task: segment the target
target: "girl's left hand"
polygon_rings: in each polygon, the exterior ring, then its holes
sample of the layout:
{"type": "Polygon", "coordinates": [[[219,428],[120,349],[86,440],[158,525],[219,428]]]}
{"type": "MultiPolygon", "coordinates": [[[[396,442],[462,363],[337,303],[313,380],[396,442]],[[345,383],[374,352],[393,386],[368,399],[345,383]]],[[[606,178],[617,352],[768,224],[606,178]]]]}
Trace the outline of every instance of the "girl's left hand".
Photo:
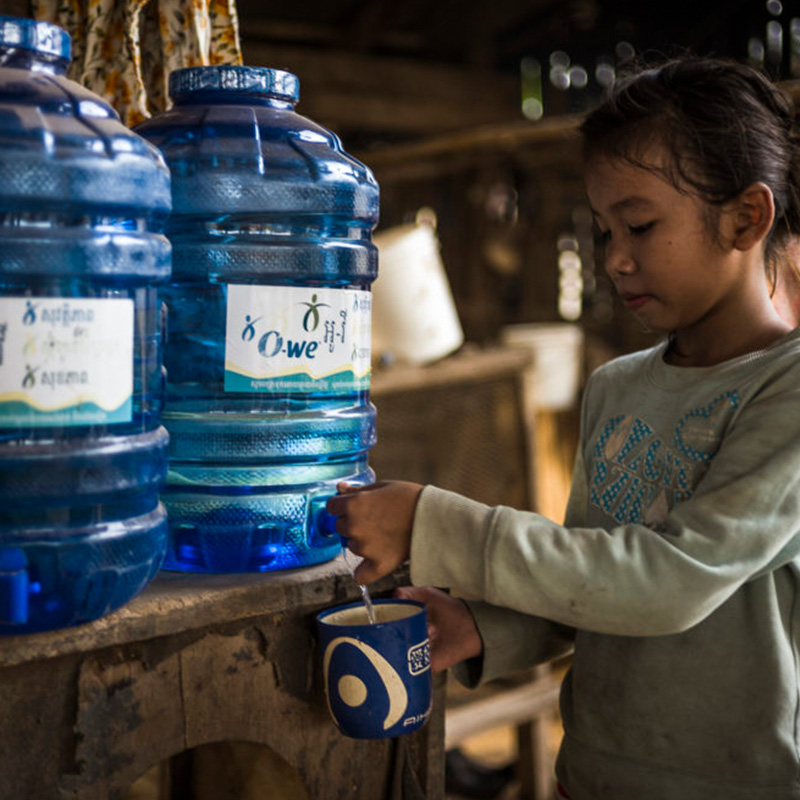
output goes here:
{"type": "Polygon", "coordinates": [[[397,588],[395,596],[402,599],[413,600],[424,603],[426,607],[429,635],[431,647],[431,667],[434,673],[443,671],[465,660],[479,656],[483,653],[483,642],[471,612],[463,601],[433,587],[404,587],[397,588]]]}
{"type": "Polygon", "coordinates": [[[355,570],[355,579],[362,584],[371,583],[389,574],[409,558],[411,534],[416,506],[423,486],[413,483],[394,481],[384,481],[359,488],[342,482],[336,487],[340,494],[328,499],[326,510],[337,517],[335,528],[337,532],[348,540],[350,551],[364,559],[355,570]]]}

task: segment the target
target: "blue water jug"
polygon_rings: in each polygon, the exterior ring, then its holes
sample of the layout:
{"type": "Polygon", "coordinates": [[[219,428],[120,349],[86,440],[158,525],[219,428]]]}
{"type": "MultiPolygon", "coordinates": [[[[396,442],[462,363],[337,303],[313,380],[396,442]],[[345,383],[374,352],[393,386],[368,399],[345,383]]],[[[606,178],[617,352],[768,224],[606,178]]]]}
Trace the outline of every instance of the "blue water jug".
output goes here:
{"type": "Polygon", "coordinates": [[[162,323],[157,287],[170,275],[170,248],[162,228],[170,208],[169,172],[156,148],[126,128],[107,102],[64,76],[70,55],[70,36],[59,27],[26,19],[0,17],[0,634],[53,629],[91,620],[122,605],[149,584],[163,560],[167,538],[166,514],[157,492],[167,470],[168,436],[160,421],[163,402],[162,323]]]}
{"type": "Polygon", "coordinates": [[[170,75],[169,86],[173,107],[136,128],[162,150],[172,174],[173,212],[166,229],[173,246],[173,277],[164,294],[168,310],[167,393],[164,421],[170,433],[170,467],[163,495],[170,519],[170,543],[165,568],[201,572],[257,572],[304,566],[331,560],[341,547],[323,507],[340,480],[363,484],[375,479],[366,459],[375,439],[375,410],[369,399],[371,286],[377,274],[377,250],[370,238],[378,220],[379,189],[369,169],[345,153],[336,135],[295,112],[300,86],[295,75],[274,69],[224,66],[181,69],[170,75]]]}

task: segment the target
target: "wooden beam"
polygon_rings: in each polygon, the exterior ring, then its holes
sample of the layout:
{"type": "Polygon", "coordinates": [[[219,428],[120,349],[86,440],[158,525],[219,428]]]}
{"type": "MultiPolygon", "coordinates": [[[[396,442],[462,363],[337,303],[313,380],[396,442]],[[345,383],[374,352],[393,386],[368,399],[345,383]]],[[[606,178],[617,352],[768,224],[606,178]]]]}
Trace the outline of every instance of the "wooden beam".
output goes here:
{"type": "Polygon", "coordinates": [[[566,116],[548,119],[537,122],[518,122],[495,125],[487,125],[402,144],[374,148],[360,154],[369,159],[370,165],[377,168],[420,160],[435,158],[449,154],[487,149],[496,150],[505,150],[577,139],[581,116],[566,116]]]}
{"type": "Polygon", "coordinates": [[[577,116],[551,118],[537,122],[518,122],[500,125],[487,125],[410,142],[352,151],[353,155],[371,168],[379,182],[384,184],[423,180],[460,172],[474,166],[479,159],[506,157],[527,170],[559,164],[577,164],[580,159],[578,128],[581,118],[577,116]]]}
{"type": "MultiPolygon", "coordinates": [[[[484,152],[494,153],[528,151],[542,151],[545,162],[553,164],[561,156],[573,160],[576,156],[582,115],[567,115],[547,118],[536,122],[515,121],[484,125],[443,133],[404,143],[373,147],[353,154],[373,169],[380,180],[388,181],[407,180],[450,171],[449,167],[456,167],[484,152]]],[[[782,81],[778,85],[792,97],[800,113],[800,80],[782,81]]]]}
{"type": "Polygon", "coordinates": [[[299,112],[332,129],[422,135],[458,130],[493,123],[509,122],[521,117],[519,80],[517,76],[464,66],[423,63],[401,58],[359,55],[348,51],[280,46],[248,40],[245,30],[242,45],[245,64],[287,69],[299,76],[301,89],[299,112]]]}
{"type": "Polygon", "coordinates": [[[550,673],[545,676],[515,688],[499,692],[495,695],[446,710],[445,721],[445,750],[451,749],[469,737],[496,727],[508,725],[514,726],[536,718],[540,715],[556,711],[561,681],[560,676],[550,673]]]}

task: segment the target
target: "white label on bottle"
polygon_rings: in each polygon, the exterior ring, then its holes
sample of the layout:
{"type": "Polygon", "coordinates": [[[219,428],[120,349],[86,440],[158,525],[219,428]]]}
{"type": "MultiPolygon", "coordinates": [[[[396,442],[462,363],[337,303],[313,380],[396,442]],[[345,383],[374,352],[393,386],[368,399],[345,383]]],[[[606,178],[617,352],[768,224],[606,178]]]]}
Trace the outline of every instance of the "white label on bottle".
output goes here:
{"type": "Polygon", "coordinates": [[[130,421],[132,417],[134,310],[134,300],[117,298],[97,299],[53,297],[9,298],[3,296],[0,300],[0,426],[46,427],[59,426],[103,425],[130,421]]]}
{"type": "Polygon", "coordinates": [[[347,393],[369,388],[370,372],[371,293],[363,290],[229,284],[227,288],[227,307],[224,387],[226,391],[255,392],[347,393]]]}

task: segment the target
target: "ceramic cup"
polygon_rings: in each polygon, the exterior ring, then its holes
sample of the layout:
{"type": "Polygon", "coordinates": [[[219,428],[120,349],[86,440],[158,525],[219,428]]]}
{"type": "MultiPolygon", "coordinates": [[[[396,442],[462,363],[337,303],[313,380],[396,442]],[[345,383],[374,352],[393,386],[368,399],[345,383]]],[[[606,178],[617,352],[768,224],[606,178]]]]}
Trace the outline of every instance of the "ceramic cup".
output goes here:
{"type": "Polygon", "coordinates": [[[395,737],[415,731],[424,725],[431,711],[432,685],[425,605],[413,601],[393,599],[378,599],[373,602],[377,622],[370,625],[364,604],[360,602],[328,609],[317,615],[317,625],[322,657],[322,671],[329,710],[340,731],[350,737],[364,739],[395,737]]]}

